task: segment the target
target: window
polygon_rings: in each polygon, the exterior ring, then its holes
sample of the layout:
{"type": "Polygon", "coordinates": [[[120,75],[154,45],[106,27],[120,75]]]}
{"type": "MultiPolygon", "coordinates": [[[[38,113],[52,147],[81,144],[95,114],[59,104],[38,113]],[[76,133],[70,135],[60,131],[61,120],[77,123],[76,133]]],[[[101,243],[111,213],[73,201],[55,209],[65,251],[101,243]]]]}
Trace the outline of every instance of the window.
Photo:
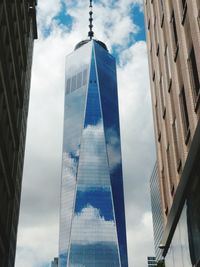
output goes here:
{"type": "Polygon", "coordinates": [[[150,18],[148,21],[148,30],[150,30],[150,18]]]}
{"type": "Polygon", "coordinates": [[[164,166],[161,171],[161,183],[163,195],[165,214],[167,217],[168,213],[168,206],[167,191],[167,187],[166,189],[167,185],[165,179],[164,166]]]}
{"type": "Polygon", "coordinates": [[[173,139],[175,151],[176,165],[178,174],[181,170],[181,161],[179,148],[180,146],[179,147],[180,143],[179,145],[178,132],[177,121],[176,117],[175,117],[172,124],[172,129],[173,139]]]}
{"type": "Polygon", "coordinates": [[[170,90],[172,81],[171,68],[169,54],[168,46],[166,44],[165,53],[165,64],[167,80],[167,86],[169,92],[170,90]]]}
{"type": "Polygon", "coordinates": [[[156,53],[158,56],[159,42],[159,38],[158,40],[159,36],[158,27],[157,19],[155,16],[154,23],[154,31],[155,39],[156,53]]]}
{"type": "Polygon", "coordinates": [[[82,85],[82,72],[81,72],[77,74],[77,89],[79,89],[82,85]]]}
{"type": "Polygon", "coordinates": [[[88,70],[86,68],[83,72],[83,86],[86,85],[87,81],[87,76],[88,70]]]}
{"type": "Polygon", "coordinates": [[[166,109],[166,103],[165,96],[164,87],[163,80],[163,76],[161,73],[160,82],[160,94],[161,98],[162,112],[163,118],[165,117],[166,109]]]}
{"type": "Polygon", "coordinates": [[[184,25],[185,18],[186,16],[187,8],[187,4],[186,0],[181,0],[182,10],[182,25],[184,25]]]}
{"type": "Polygon", "coordinates": [[[158,108],[157,101],[156,99],[155,110],[155,117],[157,134],[158,142],[162,141],[161,140],[161,133],[159,123],[158,108]]]}
{"type": "Polygon", "coordinates": [[[163,26],[164,16],[164,4],[163,0],[159,0],[160,14],[160,18],[161,28],[163,26]]]}
{"type": "Polygon", "coordinates": [[[175,61],[177,56],[178,50],[178,38],[176,24],[174,12],[173,10],[171,19],[172,29],[173,34],[174,50],[174,59],[175,61]]]}
{"type": "Polygon", "coordinates": [[[155,81],[155,69],[152,74],[152,80],[155,81]]]}
{"type": "Polygon", "coordinates": [[[189,130],[189,119],[187,107],[185,92],[184,86],[183,85],[180,95],[182,116],[183,123],[185,136],[185,143],[187,143],[189,138],[190,131],[189,130]]]}
{"type": "Polygon", "coordinates": [[[67,80],[66,90],[66,94],[69,94],[70,92],[71,79],[69,77],[67,80]]]}
{"type": "Polygon", "coordinates": [[[186,0],[181,0],[183,9],[184,11],[186,4],[186,0]]]}
{"type": "Polygon", "coordinates": [[[196,99],[199,95],[200,87],[200,83],[199,79],[197,66],[195,54],[193,45],[192,48],[190,52],[190,55],[188,60],[189,62],[189,66],[191,82],[195,99],[196,101],[196,99]]]}
{"type": "Polygon", "coordinates": [[[71,92],[75,90],[76,88],[76,75],[72,77],[71,91],[71,92]]]}

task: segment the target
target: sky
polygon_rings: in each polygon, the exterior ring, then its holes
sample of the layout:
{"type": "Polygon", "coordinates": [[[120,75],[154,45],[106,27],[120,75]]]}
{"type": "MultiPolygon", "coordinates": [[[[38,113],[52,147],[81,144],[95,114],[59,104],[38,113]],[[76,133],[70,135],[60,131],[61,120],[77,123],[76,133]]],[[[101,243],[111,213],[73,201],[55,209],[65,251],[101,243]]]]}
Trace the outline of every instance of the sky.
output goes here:
{"type": "MultiPolygon", "coordinates": [[[[58,255],[59,211],[63,129],[65,56],[72,52],[75,46],[79,41],[87,38],[89,0],[39,0],[37,8],[38,38],[35,42],[34,48],[29,109],[25,156],[20,213],[18,235],[16,261],[15,267],[48,267],[52,259],[58,255]]],[[[151,104],[148,67],[143,16],[143,5],[142,0],[95,0],[94,5],[94,26],[95,38],[105,42],[111,54],[115,55],[117,62],[117,68],[122,150],[124,179],[126,218],[128,246],[129,267],[147,267],[147,256],[154,255],[149,186],[149,180],[155,161],[155,151],[151,104]]]]}

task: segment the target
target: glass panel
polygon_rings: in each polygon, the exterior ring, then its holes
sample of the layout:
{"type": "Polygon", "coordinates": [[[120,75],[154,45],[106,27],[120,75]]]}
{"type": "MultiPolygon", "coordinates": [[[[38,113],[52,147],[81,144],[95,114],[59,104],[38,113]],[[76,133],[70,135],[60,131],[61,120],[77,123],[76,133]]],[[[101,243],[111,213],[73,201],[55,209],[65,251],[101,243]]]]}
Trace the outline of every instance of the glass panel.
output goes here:
{"type": "Polygon", "coordinates": [[[191,267],[193,266],[191,262],[189,251],[188,229],[187,222],[187,208],[186,203],[184,206],[178,223],[171,242],[170,247],[165,258],[166,267],[183,267],[181,266],[187,267],[191,267]]]}
{"type": "Polygon", "coordinates": [[[72,77],[72,82],[71,91],[74,91],[76,88],[76,75],[72,77]]]}
{"type": "Polygon", "coordinates": [[[118,239],[122,267],[127,267],[128,265],[127,255],[126,234],[125,218],[124,201],[123,183],[122,170],[121,155],[120,138],[119,121],[118,100],[117,87],[116,68],[115,59],[100,46],[95,42],[95,51],[97,68],[99,87],[100,85],[100,95],[103,118],[103,120],[105,135],[107,151],[109,166],[109,174],[110,172],[112,190],[114,206],[116,223],[117,227],[118,239]]]}
{"type": "Polygon", "coordinates": [[[79,74],[78,72],[77,79],[77,89],[81,87],[82,83],[82,72],[80,72],[79,74]]]}
{"type": "Polygon", "coordinates": [[[70,93],[71,79],[69,78],[67,79],[66,90],[66,94],[70,93]]]}

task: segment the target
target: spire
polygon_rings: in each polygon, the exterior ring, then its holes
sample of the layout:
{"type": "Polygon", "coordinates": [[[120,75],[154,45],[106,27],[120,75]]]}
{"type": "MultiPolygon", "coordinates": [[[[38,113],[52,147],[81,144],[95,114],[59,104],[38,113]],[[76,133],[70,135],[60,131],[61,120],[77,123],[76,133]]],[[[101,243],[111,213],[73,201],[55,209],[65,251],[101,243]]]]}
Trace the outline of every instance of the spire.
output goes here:
{"type": "Polygon", "coordinates": [[[93,16],[92,18],[93,12],[93,11],[92,7],[93,9],[92,0],[90,0],[90,6],[89,4],[90,9],[89,14],[90,15],[89,20],[90,24],[89,25],[90,32],[89,30],[88,35],[91,41],[93,37],[94,36],[94,32],[92,31],[93,25],[92,21],[93,23],[93,16]]]}

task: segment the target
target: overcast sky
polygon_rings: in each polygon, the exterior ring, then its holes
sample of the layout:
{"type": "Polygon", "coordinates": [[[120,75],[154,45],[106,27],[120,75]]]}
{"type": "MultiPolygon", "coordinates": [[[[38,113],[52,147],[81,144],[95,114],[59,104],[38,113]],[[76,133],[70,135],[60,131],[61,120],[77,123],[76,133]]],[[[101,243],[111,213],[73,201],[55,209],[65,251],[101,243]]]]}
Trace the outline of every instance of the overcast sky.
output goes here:
{"type": "MultiPolygon", "coordinates": [[[[37,17],[38,23],[38,33],[39,39],[35,41],[29,111],[24,169],[18,237],[18,243],[15,267],[47,267],[53,258],[58,255],[59,211],[60,182],[61,170],[64,99],[64,74],[65,56],[73,51],[74,47],[79,41],[87,38],[88,26],[88,0],[39,0],[37,17]]],[[[155,153],[149,81],[148,67],[144,28],[142,0],[96,0],[94,6],[94,29],[96,38],[106,43],[110,51],[116,58],[118,63],[117,67],[121,126],[124,180],[129,262],[129,267],[147,267],[147,256],[154,255],[153,243],[149,188],[149,180],[155,161],[155,153]]]]}

